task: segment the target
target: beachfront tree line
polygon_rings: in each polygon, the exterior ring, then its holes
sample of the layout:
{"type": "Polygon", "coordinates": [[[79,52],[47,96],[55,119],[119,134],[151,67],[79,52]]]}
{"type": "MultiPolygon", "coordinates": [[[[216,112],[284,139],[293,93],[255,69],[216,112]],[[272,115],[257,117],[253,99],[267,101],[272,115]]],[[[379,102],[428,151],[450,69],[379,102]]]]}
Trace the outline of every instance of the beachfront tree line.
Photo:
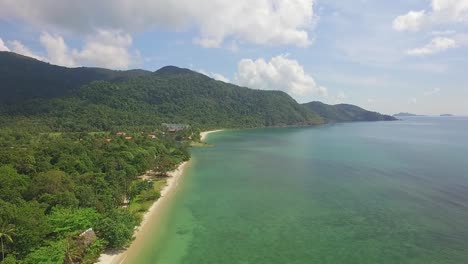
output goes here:
{"type": "Polygon", "coordinates": [[[138,176],[150,169],[165,172],[173,169],[181,162],[189,159],[188,143],[176,139],[184,139],[185,134],[150,137],[148,133],[138,132],[118,136],[114,133],[43,133],[3,128],[0,132],[0,221],[1,263],[92,263],[104,248],[119,248],[131,243],[134,227],[140,222],[136,213],[124,206],[140,195],[144,195],[146,200],[160,197],[150,182],[141,181],[138,176]]]}

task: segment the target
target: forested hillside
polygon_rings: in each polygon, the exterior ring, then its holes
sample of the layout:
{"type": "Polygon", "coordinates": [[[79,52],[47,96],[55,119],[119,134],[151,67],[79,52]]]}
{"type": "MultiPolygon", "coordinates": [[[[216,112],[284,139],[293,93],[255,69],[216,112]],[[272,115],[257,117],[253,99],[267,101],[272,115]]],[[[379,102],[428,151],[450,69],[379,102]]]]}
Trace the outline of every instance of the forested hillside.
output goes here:
{"type": "Polygon", "coordinates": [[[99,68],[87,68],[83,67],[77,68],[68,68],[49,64],[35,59],[10,52],[0,51],[0,103],[13,103],[36,98],[51,98],[69,95],[83,85],[96,80],[120,80],[128,78],[150,74],[150,72],[142,70],[117,71],[99,68]]]}
{"type": "Polygon", "coordinates": [[[383,115],[379,113],[366,110],[354,105],[346,104],[329,105],[324,103],[315,101],[309,103],[303,104],[306,108],[322,117],[328,122],[346,122],[369,121],[392,121],[397,119],[393,117],[388,115],[383,115]]]}
{"type": "Polygon", "coordinates": [[[166,67],[152,74],[116,81],[97,81],[86,85],[66,96],[57,98],[28,100],[1,106],[0,113],[3,117],[3,124],[19,123],[24,124],[38,124],[54,131],[107,131],[113,129],[133,127],[148,127],[155,126],[163,122],[174,123],[184,123],[203,128],[228,128],[303,125],[323,124],[324,120],[319,116],[300,105],[286,93],[278,91],[255,90],[217,81],[206,76],[189,70],[175,67],[166,67]]]}

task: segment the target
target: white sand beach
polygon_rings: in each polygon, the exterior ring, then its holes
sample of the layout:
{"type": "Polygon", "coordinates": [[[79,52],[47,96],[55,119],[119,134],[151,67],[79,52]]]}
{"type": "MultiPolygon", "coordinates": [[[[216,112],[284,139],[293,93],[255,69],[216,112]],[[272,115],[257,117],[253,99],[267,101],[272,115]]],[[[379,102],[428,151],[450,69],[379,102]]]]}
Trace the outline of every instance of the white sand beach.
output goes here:
{"type": "Polygon", "coordinates": [[[221,129],[217,130],[214,130],[202,132],[200,134],[201,141],[204,141],[207,137],[209,134],[224,131],[221,129]]]}
{"type": "Polygon", "coordinates": [[[134,235],[135,239],[132,243],[129,248],[117,251],[109,251],[102,254],[101,255],[97,263],[98,264],[120,264],[124,262],[129,252],[130,251],[139,244],[141,235],[139,235],[151,219],[159,215],[159,210],[168,199],[169,194],[175,190],[183,175],[185,170],[189,163],[190,162],[185,162],[180,164],[177,169],[168,173],[169,177],[166,185],[161,192],[161,196],[150,208],[145,214],[141,223],[139,227],[135,231],[134,235]]]}
{"type": "MultiPolygon", "coordinates": [[[[121,264],[125,263],[125,260],[129,254],[137,249],[144,241],[141,234],[145,232],[145,228],[149,228],[148,223],[153,221],[161,214],[161,210],[168,201],[171,195],[176,189],[181,180],[185,170],[191,161],[187,161],[179,165],[177,169],[168,173],[169,177],[166,185],[161,192],[161,196],[150,208],[145,214],[139,227],[135,231],[134,240],[128,248],[117,251],[108,251],[102,254],[96,264],[121,264]]],[[[206,139],[209,134],[219,132],[224,130],[213,130],[199,133],[202,141],[206,139]]]]}

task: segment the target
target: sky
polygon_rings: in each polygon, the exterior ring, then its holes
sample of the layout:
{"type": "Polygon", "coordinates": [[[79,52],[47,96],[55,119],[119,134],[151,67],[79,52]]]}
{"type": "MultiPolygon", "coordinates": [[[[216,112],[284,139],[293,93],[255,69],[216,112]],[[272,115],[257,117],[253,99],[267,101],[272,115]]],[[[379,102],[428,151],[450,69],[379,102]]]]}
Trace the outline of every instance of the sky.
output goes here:
{"type": "Polygon", "coordinates": [[[0,50],[15,52],[54,64],[70,67],[91,66],[123,70],[137,68],[156,70],[167,65],[189,68],[219,80],[257,89],[285,91],[301,103],[317,100],[332,104],[351,103],[372,110],[390,114],[401,112],[434,115],[446,113],[468,115],[468,0],[231,0],[196,0],[186,1],[164,0],[0,0],[0,50]]]}

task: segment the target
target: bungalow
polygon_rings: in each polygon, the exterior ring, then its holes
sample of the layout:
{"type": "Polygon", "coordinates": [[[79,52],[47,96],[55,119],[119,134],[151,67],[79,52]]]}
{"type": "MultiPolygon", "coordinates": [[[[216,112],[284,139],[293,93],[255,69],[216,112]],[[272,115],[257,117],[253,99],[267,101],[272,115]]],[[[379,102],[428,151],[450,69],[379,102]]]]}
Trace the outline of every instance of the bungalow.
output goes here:
{"type": "Polygon", "coordinates": [[[127,136],[123,138],[126,140],[131,140],[134,138],[130,136],[127,136]]]}
{"type": "Polygon", "coordinates": [[[153,134],[149,134],[148,137],[152,139],[156,139],[157,137],[157,136],[153,134]]]}
{"type": "Polygon", "coordinates": [[[117,131],[116,136],[124,136],[127,134],[124,132],[118,132],[117,131]]]}
{"type": "Polygon", "coordinates": [[[107,142],[111,142],[113,140],[110,138],[105,138],[106,143],[107,142]]]}

